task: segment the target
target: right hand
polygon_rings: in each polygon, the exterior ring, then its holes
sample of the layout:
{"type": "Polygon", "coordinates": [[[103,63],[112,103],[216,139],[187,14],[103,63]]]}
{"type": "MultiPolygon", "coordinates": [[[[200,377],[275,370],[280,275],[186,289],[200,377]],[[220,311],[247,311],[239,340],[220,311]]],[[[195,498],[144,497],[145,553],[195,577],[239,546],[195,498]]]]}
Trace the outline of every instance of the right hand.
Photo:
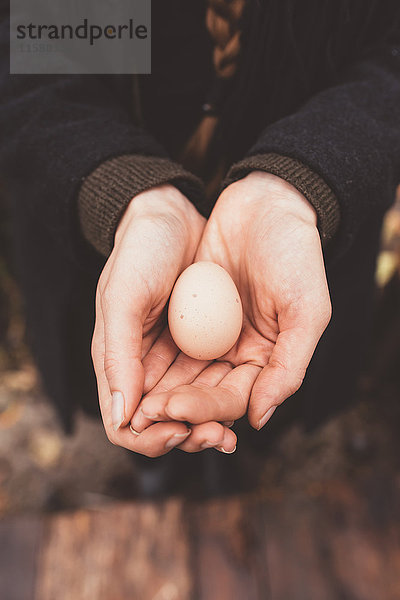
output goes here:
{"type": "MultiPolygon", "coordinates": [[[[219,423],[208,423],[194,426],[191,431],[181,422],[156,423],[137,436],[129,428],[130,421],[143,395],[152,389],[163,376],[178,354],[178,350],[171,338],[167,327],[164,309],[179,273],[192,263],[205,225],[205,220],[185,196],[174,186],[167,184],[155,187],[134,197],[124,214],[116,231],[114,248],[99,278],[96,296],[96,320],[92,343],[92,355],[97,381],[100,407],[107,436],[112,443],[151,457],[161,456],[187,439],[185,451],[197,451],[204,440],[218,436],[222,440],[224,435],[233,436],[233,432],[219,423]],[[194,441],[188,445],[187,437],[194,441]]],[[[194,376],[183,361],[182,370],[189,383],[194,376]]]]}

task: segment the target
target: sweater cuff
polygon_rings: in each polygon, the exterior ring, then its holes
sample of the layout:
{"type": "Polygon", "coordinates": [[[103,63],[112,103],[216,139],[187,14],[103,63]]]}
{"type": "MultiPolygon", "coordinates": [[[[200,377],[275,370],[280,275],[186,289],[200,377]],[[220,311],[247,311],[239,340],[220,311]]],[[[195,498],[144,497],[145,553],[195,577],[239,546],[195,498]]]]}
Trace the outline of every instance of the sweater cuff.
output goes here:
{"type": "Polygon", "coordinates": [[[113,249],[115,231],[126,208],[134,196],[146,190],[159,185],[169,183],[176,187],[195,204],[200,212],[204,201],[204,191],[202,181],[192,174],[184,170],[183,167],[166,158],[162,158],[138,155],[124,155],[113,158],[102,163],[83,181],[78,198],[78,207],[80,223],[85,238],[93,245],[96,250],[105,256],[109,255],[113,249]]]}
{"type": "Polygon", "coordinates": [[[261,170],[280,177],[295,187],[312,205],[317,213],[318,227],[323,245],[328,243],[334,236],[338,229],[340,218],[339,204],[334,193],[322,178],[307,166],[295,159],[277,154],[269,153],[267,154],[260,154],[248,157],[232,165],[223,182],[222,187],[224,188],[255,170],[261,170]]]}

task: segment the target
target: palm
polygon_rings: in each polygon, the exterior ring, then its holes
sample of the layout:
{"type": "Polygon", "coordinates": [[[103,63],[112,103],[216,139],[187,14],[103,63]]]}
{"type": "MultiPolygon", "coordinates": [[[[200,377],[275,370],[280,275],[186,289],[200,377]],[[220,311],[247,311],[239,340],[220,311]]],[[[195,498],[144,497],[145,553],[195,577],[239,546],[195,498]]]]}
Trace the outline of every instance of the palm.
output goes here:
{"type": "MultiPolygon", "coordinates": [[[[133,268],[129,262],[127,266],[128,271],[123,276],[130,297],[140,288],[142,297],[144,318],[142,328],[142,360],[144,371],[144,393],[148,392],[164,374],[168,367],[174,360],[179,351],[169,334],[166,316],[166,305],[176,279],[193,257],[184,257],[182,250],[182,240],[173,228],[173,223],[169,223],[165,217],[158,221],[154,217],[150,224],[136,220],[134,234],[125,244],[124,250],[127,255],[135,256],[135,263],[133,268]],[[145,282],[140,273],[152,273],[150,277],[145,282]],[[138,254],[138,247],[146,248],[146,253],[138,254]]],[[[204,225],[199,221],[199,230],[204,225]]]]}
{"type": "MultiPolygon", "coordinates": [[[[275,302],[271,294],[271,290],[267,290],[265,284],[265,277],[261,277],[258,269],[259,257],[257,257],[256,263],[250,264],[248,252],[244,252],[239,261],[234,254],[228,250],[223,250],[224,244],[216,244],[213,236],[205,236],[197,254],[196,260],[209,260],[221,265],[230,273],[239,291],[243,308],[243,326],[239,339],[232,349],[223,357],[219,360],[228,361],[234,366],[253,364],[261,367],[265,365],[271,354],[279,332],[275,302]]],[[[259,252],[261,256],[264,254],[260,248],[259,252]]]]}
{"type": "MultiPolygon", "coordinates": [[[[206,228],[196,256],[196,261],[205,260],[217,263],[222,266],[230,273],[238,288],[243,304],[243,327],[238,341],[228,353],[214,361],[199,361],[180,353],[176,360],[140,406],[148,416],[163,415],[165,403],[171,399],[171,393],[187,393],[190,384],[192,399],[188,401],[195,405],[201,392],[203,408],[208,400],[215,405],[217,394],[223,398],[227,389],[232,388],[243,400],[228,414],[226,420],[235,420],[245,414],[251,389],[260,371],[268,362],[273,350],[279,331],[276,307],[271,291],[266,289],[264,281],[272,278],[262,277],[258,268],[261,263],[266,268],[266,261],[261,260],[265,255],[264,248],[253,245],[253,253],[249,254],[248,248],[244,244],[242,255],[238,256],[238,245],[231,245],[224,239],[216,236],[217,227],[211,222],[206,228]]],[[[204,422],[207,418],[207,412],[199,411],[186,419],[194,423],[204,422]]],[[[177,408],[179,414],[169,416],[184,419],[182,397],[177,408]]],[[[221,420],[225,420],[222,410],[221,420]]]]}

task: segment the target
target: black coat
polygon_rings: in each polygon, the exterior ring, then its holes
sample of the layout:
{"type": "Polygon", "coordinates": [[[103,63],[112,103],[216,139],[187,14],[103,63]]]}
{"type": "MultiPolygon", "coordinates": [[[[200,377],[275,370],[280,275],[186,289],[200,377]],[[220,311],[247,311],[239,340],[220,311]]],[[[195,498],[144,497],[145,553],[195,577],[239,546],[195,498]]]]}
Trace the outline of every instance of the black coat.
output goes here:
{"type": "MultiPolygon", "coordinates": [[[[243,57],[234,85],[225,104],[219,128],[220,150],[233,162],[248,154],[273,152],[298,159],[324,178],[339,199],[341,218],[339,231],[325,254],[334,310],[333,320],[317,349],[303,387],[302,414],[308,424],[315,423],[349,401],[364,341],[365,326],[371,303],[374,264],[382,215],[392,201],[400,176],[400,43],[398,2],[309,1],[271,0],[267,2],[250,2],[243,28],[243,57]]],[[[49,394],[56,404],[67,428],[71,426],[74,407],[80,406],[97,413],[96,391],[89,353],[95,286],[104,261],[83,238],[77,216],[77,197],[82,180],[106,159],[124,154],[172,155],[194,126],[213,80],[210,44],[204,24],[204,1],[153,0],[153,75],[138,77],[147,129],[138,128],[133,117],[131,76],[9,76],[7,4],[1,0],[0,129],[0,175],[10,202],[16,257],[27,307],[28,324],[34,353],[49,394]]]]}

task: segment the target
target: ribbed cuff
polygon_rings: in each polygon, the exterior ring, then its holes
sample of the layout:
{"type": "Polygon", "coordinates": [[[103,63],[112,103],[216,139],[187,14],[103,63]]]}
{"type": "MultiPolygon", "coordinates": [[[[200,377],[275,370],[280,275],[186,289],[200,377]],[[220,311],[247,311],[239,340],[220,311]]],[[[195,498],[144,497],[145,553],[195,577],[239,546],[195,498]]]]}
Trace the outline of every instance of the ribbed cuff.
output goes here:
{"type": "Polygon", "coordinates": [[[322,242],[326,244],[333,238],[338,228],[340,219],[340,211],[339,204],[334,193],[321,177],[308,167],[296,159],[272,153],[249,156],[231,166],[222,184],[224,188],[255,170],[261,170],[280,177],[295,187],[313,206],[317,214],[319,230],[322,242]]]}
{"type": "Polygon", "coordinates": [[[139,193],[158,185],[169,183],[173,184],[201,210],[204,199],[204,187],[200,179],[187,171],[180,165],[168,159],[138,155],[124,155],[106,161],[94,170],[83,182],[79,193],[78,202],[79,217],[82,230],[85,237],[94,247],[97,251],[106,256],[110,254],[113,248],[115,232],[120,219],[132,198],[139,193]]]}

